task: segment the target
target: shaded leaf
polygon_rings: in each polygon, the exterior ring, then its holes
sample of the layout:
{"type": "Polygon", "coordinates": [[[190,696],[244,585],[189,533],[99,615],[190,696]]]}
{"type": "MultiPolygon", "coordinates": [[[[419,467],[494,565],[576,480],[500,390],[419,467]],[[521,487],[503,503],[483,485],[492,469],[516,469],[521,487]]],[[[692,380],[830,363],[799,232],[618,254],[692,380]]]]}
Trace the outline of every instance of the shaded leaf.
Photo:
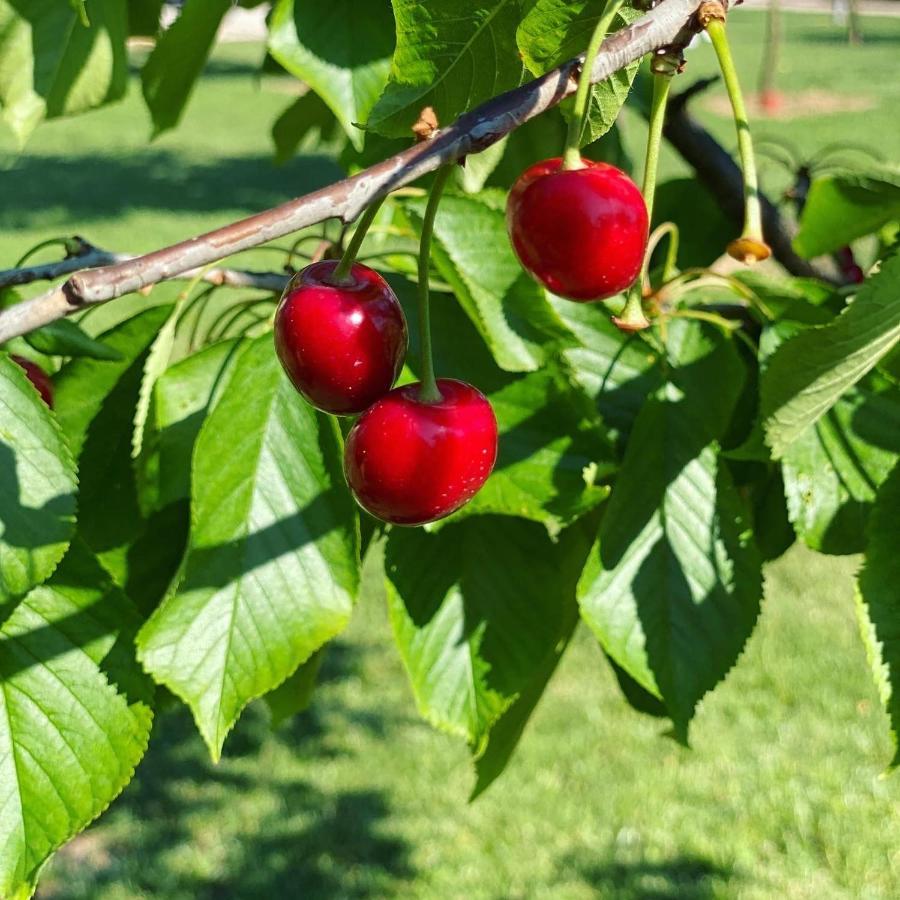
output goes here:
{"type": "Polygon", "coordinates": [[[832,252],[863,236],[876,232],[886,223],[900,219],[900,172],[883,168],[867,171],[839,172],[816,178],[812,183],[801,217],[799,230],[792,243],[799,255],[808,258],[832,252]]]}
{"type": "Polygon", "coordinates": [[[358,529],[354,505],[342,483],[340,438],[334,420],[312,411],[289,385],[273,352],[270,333],[255,340],[241,356],[215,410],[206,418],[194,448],[192,483],[192,518],[189,546],[176,587],[142,629],[138,640],[140,660],[151,675],[188,703],[214,759],[218,758],[226,735],[248,702],[278,686],[347,623],[358,582],[358,529]]]}
{"type": "Polygon", "coordinates": [[[75,529],[76,489],[75,465],[57,422],[21,368],[4,353],[0,353],[0,612],[6,603],[23,595],[46,579],[65,553],[75,529]]]}
{"type": "Polygon", "coordinates": [[[530,680],[512,703],[492,726],[481,751],[474,759],[476,782],[470,796],[470,801],[482,794],[505,769],[524,732],[530,718],[536,708],[566,649],[578,623],[578,607],[574,601],[564,604],[564,615],[556,632],[557,642],[534,672],[530,680]]]}
{"type": "Polygon", "coordinates": [[[362,149],[364,136],[359,124],[364,123],[386,84],[394,42],[393,22],[389,0],[329,0],[325,3],[311,3],[304,0],[279,0],[270,17],[268,51],[286,70],[306,84],[327,104],[358,151],[362,149]]]}
{"type": "Polygon", "coordinates": [[[291,103],[281,114],[272,126],[272,137],[275,148],[275,161],[279,164],[285,163],[296,154],[302,142],[307,139],[318,147],[330,140],[338,127],[338,122],[334,115],[317,94],[310,91],[291,103]]]}
{"type": "Polygon", "coordinates": [[[121,355],[118,351],[91,337],[70,319],[60,319],[26,335],[25,339],[29,345],[39,352],[49,355],[80,357],[111,361],[120,359],[121,355]]]}
{"type": "MultiPolygon", "coordinates": [[[[396,640],[421,714],[436,727],[466,739],[478,758],[484,751],[493,724],[537,682],[545,683],[559,644],[571,633],[575,585],[590,538],[578,524],[562,534],[555,544],[540,526],[517,519],[476,515],[431,534],[420,529],[394,529],[388,536],[385,561],[390,616],[396,640]]],[[[513,743],[522,729],[515,726],[513,743]]],[[[504,751],[500,767],[509,755],[504,751]]]]}
{"type": "Polygon", "coordinates": [[[830,554],[856,553],[863,549],[866,524],[871,506],[879,487],[892,468],[900,451],[900,390],[870,376],[865,382],[852,388],[820,419],[804,431],[790,446],[783,457],[782,466],[788,512],[798,536],[811,548],[830,554]]]}
{"type": "Polygon", "coordinates": [[[663,701],[680,740],[686,740],[687,727],[698,701],[721,680],[734,664],[755,623],[761,595],[761,564],[739,499],[725,467],[718,463],[716,441],[727,427],[742,384],[742,369],[721,347],[729,346],[707,329],[672,321],[667,348],[670,366],[666,383],[645,403],[634,425],[620,472],[579,585],[580,612],[611,658],[647,691],[663,701]]]}
{"type": "Polygon", "coordinates": [[[602,305],[574,303],[554,298],[553,305],[562,317],[567,327],[575,336],[580,346],[563,350],[563,357],[570,366],[574,380],[594,399],[605,423],[612,428],[622,448],[635,419],[647,396],[662,384],[662,372],[657,351],[639,334],[625,335],[612,322],[608,311],[602,305]]]}
{"type": "Polygon", "coordinates": [[[488,395],[498,421],[499,451],[494,471],[484,486],[460,514],[495,513],[518,516],[543,523],[553,535],[602,501],[610,491],[604,484],[615,469],[613,450],[589,400],[575,388],[552,366],[541,371],[527,375],[488,395]]]}
{"type": "Polygon", "coordinates": [[[79,113],[121,98],[125,93],[127,81],[127,63],[125,41],[127,31],[125,5],[119,0],[86,0],[85,6],[90,24],[83,24],[74,5],[57,0],[0,0],[0,103],[5,121],[22,145],[41,120],[79,113]]]}
{"type": "Polygon", "coordinates": [[[231,0],[187,0],[174,23],[160,35],[141,72],[143,95],[152,118],[154,137],[174,127],[179,121],[198,77],[203,69],[224,15],[232,6],[231,0]]]}
{"type": "Polygon", "coordinates": [[[859,576],[857,596],[857,606],[861,631],[874,678],[882,702],[888,714],[894,746],[894,756],[890,764],[893,768],[900,762],[900,693],[897,689],[897,681],[900,670],[900,556],[898,552],[898,511],[900,507],[900,463],[885,481],[877,496],[869,523],[864,564],[859,576]]]}
{"type": "Polygon", "coordinates": [[[320,648],[290,676],[280,685],[265,695],[264,699],[272,717],[272,726],[276,727],[293,716],[307,709],[311,702],[325,650],[320,648]]]}

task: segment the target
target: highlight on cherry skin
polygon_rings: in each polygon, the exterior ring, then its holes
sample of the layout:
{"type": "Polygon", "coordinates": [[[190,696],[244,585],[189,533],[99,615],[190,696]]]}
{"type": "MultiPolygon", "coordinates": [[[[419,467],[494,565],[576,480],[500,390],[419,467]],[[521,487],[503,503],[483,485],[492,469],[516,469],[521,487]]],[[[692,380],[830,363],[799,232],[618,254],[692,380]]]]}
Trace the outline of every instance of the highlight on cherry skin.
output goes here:
{"type": "Polygon", "coordinates": [[[623,171],[609,164],[582,159],[583,168],[563,169],[561,158],[551,158],[535,164],[526,170],[513,185],[507,203],[507,226],[513,248],[524,268],[551,292],[565,298],[578,301],[603,300],[625,291],[639,275],[647,246],[649,225],[646,205],[638,187],[623,171]]]}
{"type": "Polygon", "coordinates": [[[345,444],[344,469],[348,485],[360,506],[379,519],[397,525],[421,525],[446,517],[460,508],[474,496],[490,475],[496,460],[498,440],[496,417],[487,398],[471,385],[452,379],[437,379],[441,400],[431,404],[419,398],[420,385],[416,383],[397,388],[378,401],[359,418],[350,431],[345,444]]]}
{"type": "Polygon", "coordinates": [[[402,368],[408,345],[407,325],[401,305],[390,286],[379,273],[360,263],[353,263],[346,283],[335,284],[331,281],[338,260],[325,260],[309,265],[294,276],[283,294],[275,315],[274,333],[276,352],[290,380],[301,395],[316,408],[335,415],[359,414],[391,389],[402,368]]]}
{"type": "Polygon", "coordinates": [[[53,409],[53,384],[49,375],[38,365],[33,361],[17,355],[11,354],[10,358],[23,369],[27,377],[39,392],[43,400],[49,408],[53,409]]]}

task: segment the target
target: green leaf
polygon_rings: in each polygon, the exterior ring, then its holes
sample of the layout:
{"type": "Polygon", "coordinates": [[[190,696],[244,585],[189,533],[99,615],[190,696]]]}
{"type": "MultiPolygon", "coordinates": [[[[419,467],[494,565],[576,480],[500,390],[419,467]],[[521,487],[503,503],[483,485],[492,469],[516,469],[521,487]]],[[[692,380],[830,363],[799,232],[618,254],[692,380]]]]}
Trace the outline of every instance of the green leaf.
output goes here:
{"type": "Polygon", "coordinates": [[[272,126],[272,137],[275,148],[275,160],[277,164],[284,164],[296,154],[300,145],[308,139],[311,145],[320,148],[322,144],[331,140],[338,129],[338,122],[334,115],[316,93],[310,91],[291,103],[281,114],[272,126]]]}
{"type": "Polygon", "coordinates": [[[656,696],[645,689],[608,655],[603,654],[610,666],[623,696],[630,706],[636,711],[655,718],[668,718],[668,712],[664,703],[656,696]]]}
{"type": "Polygon", "coordinates": [[[29,345],[39,352],[49,355],[76,357],[85,357],[100,360],[112,361],[120,359],[121,355],[118,351],[91,337],[70,319],[60,319],[26,335],[25,339],[29,345]]]}
{"type": "Polygon", "coordinates": [[[463,160],[463,164],[456,168],[456,180],[462,190],[466,193],[478,194],[483,189],[488,179],[500,163],[504,155],[509,139],[509,134],[502,138],[479,153],[469,155],[463,160]]]}
{"type": "Polygon", "coordinates": [[[524,732],[526,726],[556,669],[568,645],[578,623],[578,605],[571,600],[563,605],[563,615],[560,619],[555,634],[557,641],[533,673],[531,678],[512,703],[494,723],[486,738],[480,753],[474,759],[476,781],[470,797],[470,801],[482,794],[505,769],[524,732]]]}
{"type": "Polygon", "coordinates": [[[330,0],[326,3],[312,3],[301,0],[279,0],[271,15],[268,51],[290,73],[308,85],[330,108],[357,150],[362,150],[364,134],[358,123],[364,123],[386,84],[394,45],[393,23],[389,0],[330,0]]]}
{"type": "Polygon", "coordinates": [[[282,373],[268,333],[255,340],[241,356],[216,407],[203,424],[194,449],[192,481],[192,516],[189,546],[176,587],[142,629],[138,638],[140,660],[156,681],[168,687],[190,706],[213,758],[218,759],[226,735],[248,701],[275,688],[346,624],[358,583],[358,527],[354,505],[342,482],[340,435],[333,419],[316,413],[299,398],[282,373]]]}
{"type": "Polygon", "coordinates": [[[788,512],[798,536],[811,548],[829,554],[855,553],[862,551],[867,518],[879,486],[885,480],[900,452],[900,390],[869,375],[867,381],[851,389],[818,421],[807,428],[785,453],[782,465],[788,512]]]}
{"type": "Polygon", "coordinates": [[[873,169],[866,171],[834,173],[815,179],[812,183],[801,218],[799,231],[793,242],[798,255],[809,258],[834,251],[861,237],[875,232],[888,222],[900,219],[900,172],[883,168],[873,169]]]}
{"type": "MultiPolygon", "coordinates": [[[[538,76],[585,52],[597,23],[607,5],[605,0],[535,0],[518,26],[516,40],[526,66],[532,74],[538,76]]],[[[592,87],[586,127],[581,137],[581,144],[586,145],[606,134],[613,125],[628,95],[639,66],[638,60],[618,70],[614,75],[592,87]]],[[[642,13],[625,6],[619,10],[613,19],[610,31],[615,31],[639,18],[642,13]]],[[[563,105],[571,108],[571,100],[563,105]]],[[[568,118],[571,109],[565,109],[568,118]]]]}
{"type": "Polygon", "coordinates": [[[99,412],[106,398],[149,348],[157,332],[171,312],[172,306],[160,306],[144,311],[101,335],[102,342],[119,356],[115,361],[104,361],[88,358],[74,359],[61,369],[55,379],[55,410],[74,454],[79,457],[91,423],[99,412]]]}
{"type": "Polygon", "coordinates": [[[75,466],[58,424],[21,368],[4,353],[0,353],[0,607],[44,581],[65,553],[75,529],[76,483],[75,466]]]}
{"type": "Polygon", "coordinates": [[[325,650],[324,646],[318,650],[278,687],[266,694],[264,698],[272,717],[272,726],[276,727],[293,716],[307,709],[311,702],[325,650]]]}
{"type": "Polygon", "coordinates": [[[397,39],[387,86],[369,115],[368,126],[389,137],[409,137],[411,128],[424,107],[431,106],[435,111],[440,125],[447,125],[465,111],[521,83],[525,72],[515,42],[515,32],[520,16],[518,0],[473,0],[463,5],[456,0],[393,0],[397,39]]]}
{"type": "Polygon", "coordinates": [[[767,440],[775,458],[782,457],[793,442],[832,407],[842,393],[862,378],[900,339],[900,253],[894,252],[882,262],[881,271],[864,284],[849,307],[834,322],[806,330],[780,345],[769,360],[761,379],[761,412],[767,440]]]}
{"type": "Polygon", "coordinates": [[[757,619],[761,592],[761,565],[739,497],[724,466],[718,462],[716,441],[726,430],[744,378],[739,363],[724,348],[731,346],[705,327],[683,321],[670,323],[667,351],[670,358],[667,382],[647,400],[632,429],[625,457],[579,587],[580,611],[610,657],[646,690],[664,702],[678,738],[686,741],[688,724],[698,701],[722,679],[735,662],[757,619]]]}
{"type": "Polygon", "coordinates": [[[125,5],[119,0],[87,0],[86,7],[90,23],[87,27],[79,21],[79,14],[73,6],[60,0],[0,0],[0,103],[5,121],[22,145],[41,120],[79,113],[122,98],[127,86],[126,23],[125,5]]]}
{"type": "MultiPolygon", "coordinates": [[[[131,457],[133,423],[146,361],[161,326],[171,314],[171,305],[150,309],[106,332],[102,340],[122,356],[116,363],[85,359],[75,360],[61,370],[57,382],[57,410],[70,443],[77,452],[80,487],[78,506],[78,532],[121,587],[128,586],[134,544],[147,529],[138,503],[136,479],[131,457]]],[[[173,534],[164,536],[167,541],[174,538],[173,534]]]]}
{"type": "Polygon", "coordinates": [[[647,396],[657,390],[663,380],[657,351],[639,334],[624,335],[612,322],[608,311],[602,305],[574,303],[554,298],[554,307],[561,315],[568,329],[576,336],[579,346],[563,350],[563,357],[570,367],[574,379],[596,403],[605,423],[611,428],[622,446],[647,396]]]}
{"type": "Polygon", "coordinates": [[[890,765],[895,768],[900,762],[900,694],[897,690],[897,680],[900,675],[900,567],[897,538],[897,514],[900,509],[900,463],[894,467],[879,491],[869,522],[864,563],[859,576],[857,596],[857,607],[861,631],[870,665],[879,694],[888,714],[895,752],[890,765]]]}
{"type": "MultiPolygon", "coordinates": [[[[445,196],[435,220],[432,259],[439,274],[451,287],[457,299],[487,343],[498,365],[508,371],[534,371],[550,358],[556,346],[571,342],[571,336],[547,300],[544,292],[521,268],[510,247],[506,232],[504,209],[505,196],[497,191],[487,191],[478,195],[445,196]]],[[[414,227],[420,230],[425,206],[424,201],[411,201],[402,206],[414,227]]]]}
{"type": "Polygon", "coordinates": [[[385,556],[389,611],[394,633],[421,714],[435,726],[467,740],[477,758],[485,751],[487,738],[495,722],[536,682],[548,678],[548,662],[571,631],[575,584],[589,543],[585,530],[575,525],[553,543],[540,526],[513,518],[476,515],[432,534],[420,529],[394,529],[388,537],[385,556]]]}
{"type": "Polygon", "coordinates": [[[187,0],[175,22],[161,34],[141,73],[143,95],[152,118],[154,137],[176,126],[180,119],[195,83],[204,66],[224,15],[232,6],[231,0],[187,0]]]}
{"type": "Polygon", "coordinates": [[[613,450],[589,400],[575,388],[552,366],[539,372],[529,374],[490,394],[489,399],[497,417],[499,430],[499,450],[497,462],[490,479],[460,514],[491,513],[518,516],[543,523],[553,536],[605,499],[610,490],[602,484],[615,470],[613,450]]]}
{"type": "MultiPolygon", "coordinates": [[[[694,177],[668,180],[658,185],[655,196],[653,221],[654,225],[665,222],[672,222],[679,228],[679,241],[677,261],[680,268],[707,267],[723,254],[728,243],[740,235],[739,223],[725,214],[719,199],[694,177]]],[[[668,237],[654,256],[654,262],[658,261],[661,266],[664,254],[668,251],[668,237]]]]}
{"type": "Polygon", "coordinates": [[[165,371],[156,382],[148,423],[147,440],[136,463],[142,509],[157,510],[190,497],[191,459],[196,438],[206,417],[219,399],[245,343],[237,340],[227,340],[210,345],[180,361],[165,371]]]}
{"type": "Polygon", "coordinates": [[[784,481],[780,465],[771,465],[763,478],[750,487],[752,503],[754,534],[761,557],[765,563],[777,559],[793,545],[796,539],[796,535],[788,513],[784,481]]]}
{"type": "Polygon", "coordinates": [[[168,318],[159,329],[143,362],[143,369],[132,428],[132,456],[136,458],[141,454],[150,406],[155,384],[169,364],[176,337],[176,328],[186,300],[182,298],[172,307],[168,318]]]}
{"type": "Polygon", "coordinates": [[[129,33],[133,36],[142,36],[155,37],[159,31],[161,12],[163,5],[163,0],[127,0],[129,33]]]}
{"type": "Polygon", "coordinates": [[[129,650],[129,634],[135,622],[127,600],[111,583],[87,551],[76,542],[49,581],[33,590],[15,609],[0,629],[0,778],[3,814],[0,818],[0,896],[29,896],[41,867],[51,853],[100,814],[128,782],[147,745],[153,715],[145,702],[146,684],[129,650]]]}

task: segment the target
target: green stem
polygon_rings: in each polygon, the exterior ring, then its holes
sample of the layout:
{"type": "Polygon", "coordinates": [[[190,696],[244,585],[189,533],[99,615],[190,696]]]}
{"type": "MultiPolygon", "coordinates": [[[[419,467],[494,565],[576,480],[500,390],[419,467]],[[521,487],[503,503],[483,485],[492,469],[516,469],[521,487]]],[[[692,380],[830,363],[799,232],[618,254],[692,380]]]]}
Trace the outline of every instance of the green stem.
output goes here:
{"type": "Polygon", "coordinates": [[[418,267],[418,292],[421,359],[421,373],[419,393],[419,400],[424,403],[439,403],[443,398],[438,388],[434,373],[430,315],[429,281],[430,249],[435,217],[445,185],[452,170],[452,163],[438,170],[428,198],[421,231],[418,267]]]}
{"type": "Polygon", "coordinates": [[[665,222],[656,228],[650,236],[647,249],[647,261],[651,259],[659,243],[668,235],[669,239],[666,255],[661,276],[661,283],[665,284],[678,274],[676,266],[679,243],[679,233],[677,225],[672,222],[665,222]]]}
{"type": "Polygon", "coordinates": [[[19,258],[14,268],[21,268],[25,263],[29,259],[41,250],[51,246],[60,245],[67,246],[70,239],[61,237],[45,240],[35,245],[26,251],[24,255],[19,258]]]}
{"type": "Polygon", "coordinates": [[[648,221],[652,222],[659,156],[667,102],[673,75],[654,73],[652,77],[652,94],[647,145],[643,178],[642,191],[648,215],[648,221]]]}
{"type": "Polygon", "coordinates": [[[744,237],[750,237],[762,241],[762,224],[757,172],[751,134],[745,105],[737,73],[731,53],[724,21],[714,17],[706,25],[706,29],[715,50],[731,104],[735,121],[739,153],[743,172],[745,205],[744,237]]]}
{"type": "Polygon", "coordinates": [[[580,144],[588,108],[591,83],[591,76],[597,54],[612,21],[622,4],[623,0],[608,0],[603,12],[597,23],[586,51],[580,75],[568,129],[563,156],[563,168],[569,170],[583,168],[580,150],[580,144]]]}
{"type": "Polygon", "coordinates": [[[386,198],[382,197],[371,204],[363,213],[360,218],[357,226],[337,266],[333,272],[330,281],[334,284],[346,284],[352,281],[350,275],[351,269],[368,230],[375,218],[383,203],[386,198]]]}
{"type": "MultiPolygon", "coordinates": [[[[652,79],[652,97],[642,190],[648,216],[648,222],[652,220],[660,148],[668,96],[674,68],[671,72],[654,72],[652,79]]],[[[622,314],[614,319],[617,326],[626,330],[637,330],[648,327],[649,323],[643,311],[642,296],[644,283],[647,277],[651,253],[649,247],[643,260],[640,272],[628,292],[622,314]]]]}

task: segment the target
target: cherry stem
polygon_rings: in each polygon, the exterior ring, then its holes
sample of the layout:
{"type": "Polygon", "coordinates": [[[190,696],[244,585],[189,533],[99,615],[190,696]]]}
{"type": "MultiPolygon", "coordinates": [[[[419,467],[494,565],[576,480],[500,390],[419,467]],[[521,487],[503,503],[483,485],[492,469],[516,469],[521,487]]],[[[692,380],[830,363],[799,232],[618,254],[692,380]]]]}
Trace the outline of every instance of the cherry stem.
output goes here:
{"type": "Polygon", "coordinates": [[[719,18],[711,18],[705,26],[718,60],[732,108],[736,128],[739,153],[743,172],[745,207],[745,217],[743,235],[763,242],[761,208],[756,165],[751,134],[744,100],[726,32],[725,22],[719,18]]]}
{"type": "Polygon", "coordinates": [[[596,25],[585,53],[568,128],[563,157],[562,168],[568,170],[584,168],[580,152],[580,146],[588,112],[592,73],[597,55],[611,23],[622,4],[623,0],[607,0],[602,14],[596,25]]]}
{"type": "Polygon", "coordinates": [[[679,231],[677,225],[672,222],[665,222],[657,227],[650,236],[646,253],[648,264],[660,242],[668,235],[669,242],[661,276],[661,283],[665,284],[677,275],[677,255],[679,244],[679,231]]]}
{"type": "MultiPolygon", "coordinates": [[[[652,94],[648,136],[642,187],[642,193],[647,210],[648,222],[652,222],[659,156],[668,97],[674,69],[662,71],[655,71],[652,77],[652,94]]],[[[615,321],[618,326],[636,330],[650,325],[643,311],[642,301],[643,285],[647,278],[652,250],[649,244],[643,260],[640,273],[629,289],[622,313],[615,321]]],[[[670,261],[667,257],[666,269],[670,268],[670,261]]],[[[670,257],[672,253],[670,244],[670,257]]]]}
{"type": "Polygon", "coordinates": [[[652,92],[650,118],[642,186],[642,192],[647,209],[648,221],[652,223],[660,148],[672,74],[654,73],[652,77],[652,92]]]}
{"type": "Polygon", "coordinates": [[[386,198],[382,197],[377,200],[367,207],[359,219],[358,224],[337,266],[329,279],[330,283],[338,285],[352,283],[350,275],[353,264],[364,240],[367,232],[386,198]]]}
{"type": "Polygon", "coordinates": [[[435,217],[446,182],[453,169],[453,165],[446,165],[438,170],[428,198],[421,231],[418,265],[418,285],[419,321],[421,356],[421,374],[418,396],[421,403],[440,403],[442,396],[437,385],[434,372],[431,332],[429,284],[430,251],[435,217]]]}

